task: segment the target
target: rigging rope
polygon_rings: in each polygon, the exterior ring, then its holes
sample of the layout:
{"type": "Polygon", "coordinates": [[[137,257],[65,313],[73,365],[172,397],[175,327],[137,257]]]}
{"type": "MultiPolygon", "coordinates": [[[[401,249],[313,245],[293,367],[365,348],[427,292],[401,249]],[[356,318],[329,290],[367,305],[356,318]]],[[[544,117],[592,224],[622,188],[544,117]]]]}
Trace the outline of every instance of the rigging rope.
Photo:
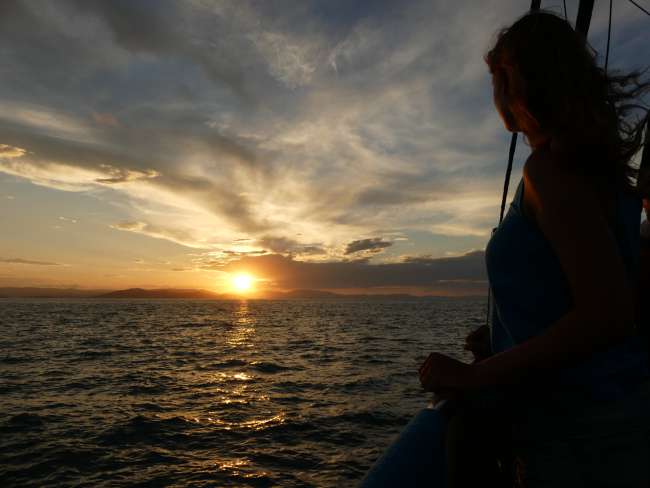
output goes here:
{"type": "Polygon", "coordinates": [[[610,0],[609,5],[609,14],[608,25],[607,42],[605,62],[604,71],[605,69],[605,73],[607,76],[608,68],[608,62],[610,47],[611,26],[612,12],[612,4],[613,0],[610,0]]]}
{"type": "Polygon", "coordinates": [[[647,10],[633,0],[629,0],[630,2],[646,14],[650,16],[650,11],[647,10]]]}

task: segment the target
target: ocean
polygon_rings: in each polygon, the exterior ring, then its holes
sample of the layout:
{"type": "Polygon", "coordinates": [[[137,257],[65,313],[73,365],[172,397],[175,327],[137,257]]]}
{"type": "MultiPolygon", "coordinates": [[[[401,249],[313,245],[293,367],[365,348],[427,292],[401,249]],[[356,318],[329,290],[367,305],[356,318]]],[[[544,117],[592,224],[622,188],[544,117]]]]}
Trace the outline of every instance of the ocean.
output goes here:
{"type": "Polygon", "coordinates": [[[0,484],[4,486],[198,486],[323,487],[354,486],[415,413],[425,407],[431,396],[421,389],[416,371],[429,352],[438,350],[469,361],[461,347],[465,334],[485,322],[485,298],[429,298],[420,300],[307,300],[269,301],[29,299],[0,299],[0,484]]]}

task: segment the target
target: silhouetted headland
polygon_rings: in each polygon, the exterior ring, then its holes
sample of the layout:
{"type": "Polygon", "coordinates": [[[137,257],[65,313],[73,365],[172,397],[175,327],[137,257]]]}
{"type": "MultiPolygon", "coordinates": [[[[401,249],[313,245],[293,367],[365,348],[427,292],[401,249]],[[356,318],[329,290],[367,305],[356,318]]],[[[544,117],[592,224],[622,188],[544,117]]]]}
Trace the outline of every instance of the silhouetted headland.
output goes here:
{"type": "Polygon", "coordinates": [[[420,300],[430,298],[439,295],[431,295],[419,296],[408,294],[344,294],[321,290],[299,289],[284,292],[276,291],[266,291],[248,295],[229,293],[222,294],[202,289],[175,289],[171,288],[153,289],[133,288],[121,290],[90,290],[66,288],[56,288],[14,287],[12,288],[0,288],[0,298],[89,298],[112,299],[201,299],[224,300],[239,300],[244,298],[268,300],[319,299],[356,299],[379,300],[420,300]]]}

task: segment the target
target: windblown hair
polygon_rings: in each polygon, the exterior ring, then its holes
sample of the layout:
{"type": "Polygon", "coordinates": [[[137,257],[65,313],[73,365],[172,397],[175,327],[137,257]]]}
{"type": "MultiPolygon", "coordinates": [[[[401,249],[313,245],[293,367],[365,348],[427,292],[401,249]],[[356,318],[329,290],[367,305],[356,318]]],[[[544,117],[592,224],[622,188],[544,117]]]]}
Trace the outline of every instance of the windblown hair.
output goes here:
{"type": "Polygon", "coordinates": [[[643,128],[648,115],[647,107],[642,103],[642,96],[650,90],[650,82],[642,79],[645,71],[609,74],[596,64],[596,55],[582,34],[575,31],[568,22],[552,13],[538,10],[527,14],[499,33],[496,44],[485,57],[495,84],[506,104],[505,117],[517,122],[517,130],[547,133],[551,139],[551,147],[564,161],[607,185],[616,182],[626,188],[632,187],[637,175],[630,162],[642,145],[643,128]]]}

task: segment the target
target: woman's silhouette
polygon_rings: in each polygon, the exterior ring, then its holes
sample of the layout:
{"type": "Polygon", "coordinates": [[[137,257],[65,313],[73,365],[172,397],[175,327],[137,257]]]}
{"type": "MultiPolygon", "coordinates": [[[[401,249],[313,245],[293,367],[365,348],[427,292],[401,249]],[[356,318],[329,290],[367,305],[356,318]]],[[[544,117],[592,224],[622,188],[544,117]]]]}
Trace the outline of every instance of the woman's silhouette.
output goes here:
{"type": "Polygon", "coordinates": [[[532,149],[509,211],[486,247],[486,263],[495,305],[489,351],[479,350],[481,333],[470,335],[467,347],[476,351],[478,358],[471,366],[438,353],[431,353],[420,369],[421,384],[429,391],[454,390],[460,394],[461,420],[450,432],[463,430],[461,444],[451,448],[450,480],[453,486],[465,486],[487,474],[471,465],[496,466],[495,451],[500,451],[500,462],[507,462],[506,446],[513,450],[519,482],[526,486],[649,486],[650,392],[647,343],[638,338],[635,300],[639,266],[639,230],[641,202],[634,186],[635,171],[628,163],[641,146],[643,118],[632,121],[635,110],[648,117],[637,101],[649,87],[637,73],[610,76],[597,66],[586,40],[564,20],[548,12],[530,12],[501,33],[486,58],[492,77],[495,105],[507,129],[524,133],[532,149]],[[452,464],[464,450],[477,454],[458,471],[452,464]],[[488,396],[500,399],[486,407],[488,396]]]}

